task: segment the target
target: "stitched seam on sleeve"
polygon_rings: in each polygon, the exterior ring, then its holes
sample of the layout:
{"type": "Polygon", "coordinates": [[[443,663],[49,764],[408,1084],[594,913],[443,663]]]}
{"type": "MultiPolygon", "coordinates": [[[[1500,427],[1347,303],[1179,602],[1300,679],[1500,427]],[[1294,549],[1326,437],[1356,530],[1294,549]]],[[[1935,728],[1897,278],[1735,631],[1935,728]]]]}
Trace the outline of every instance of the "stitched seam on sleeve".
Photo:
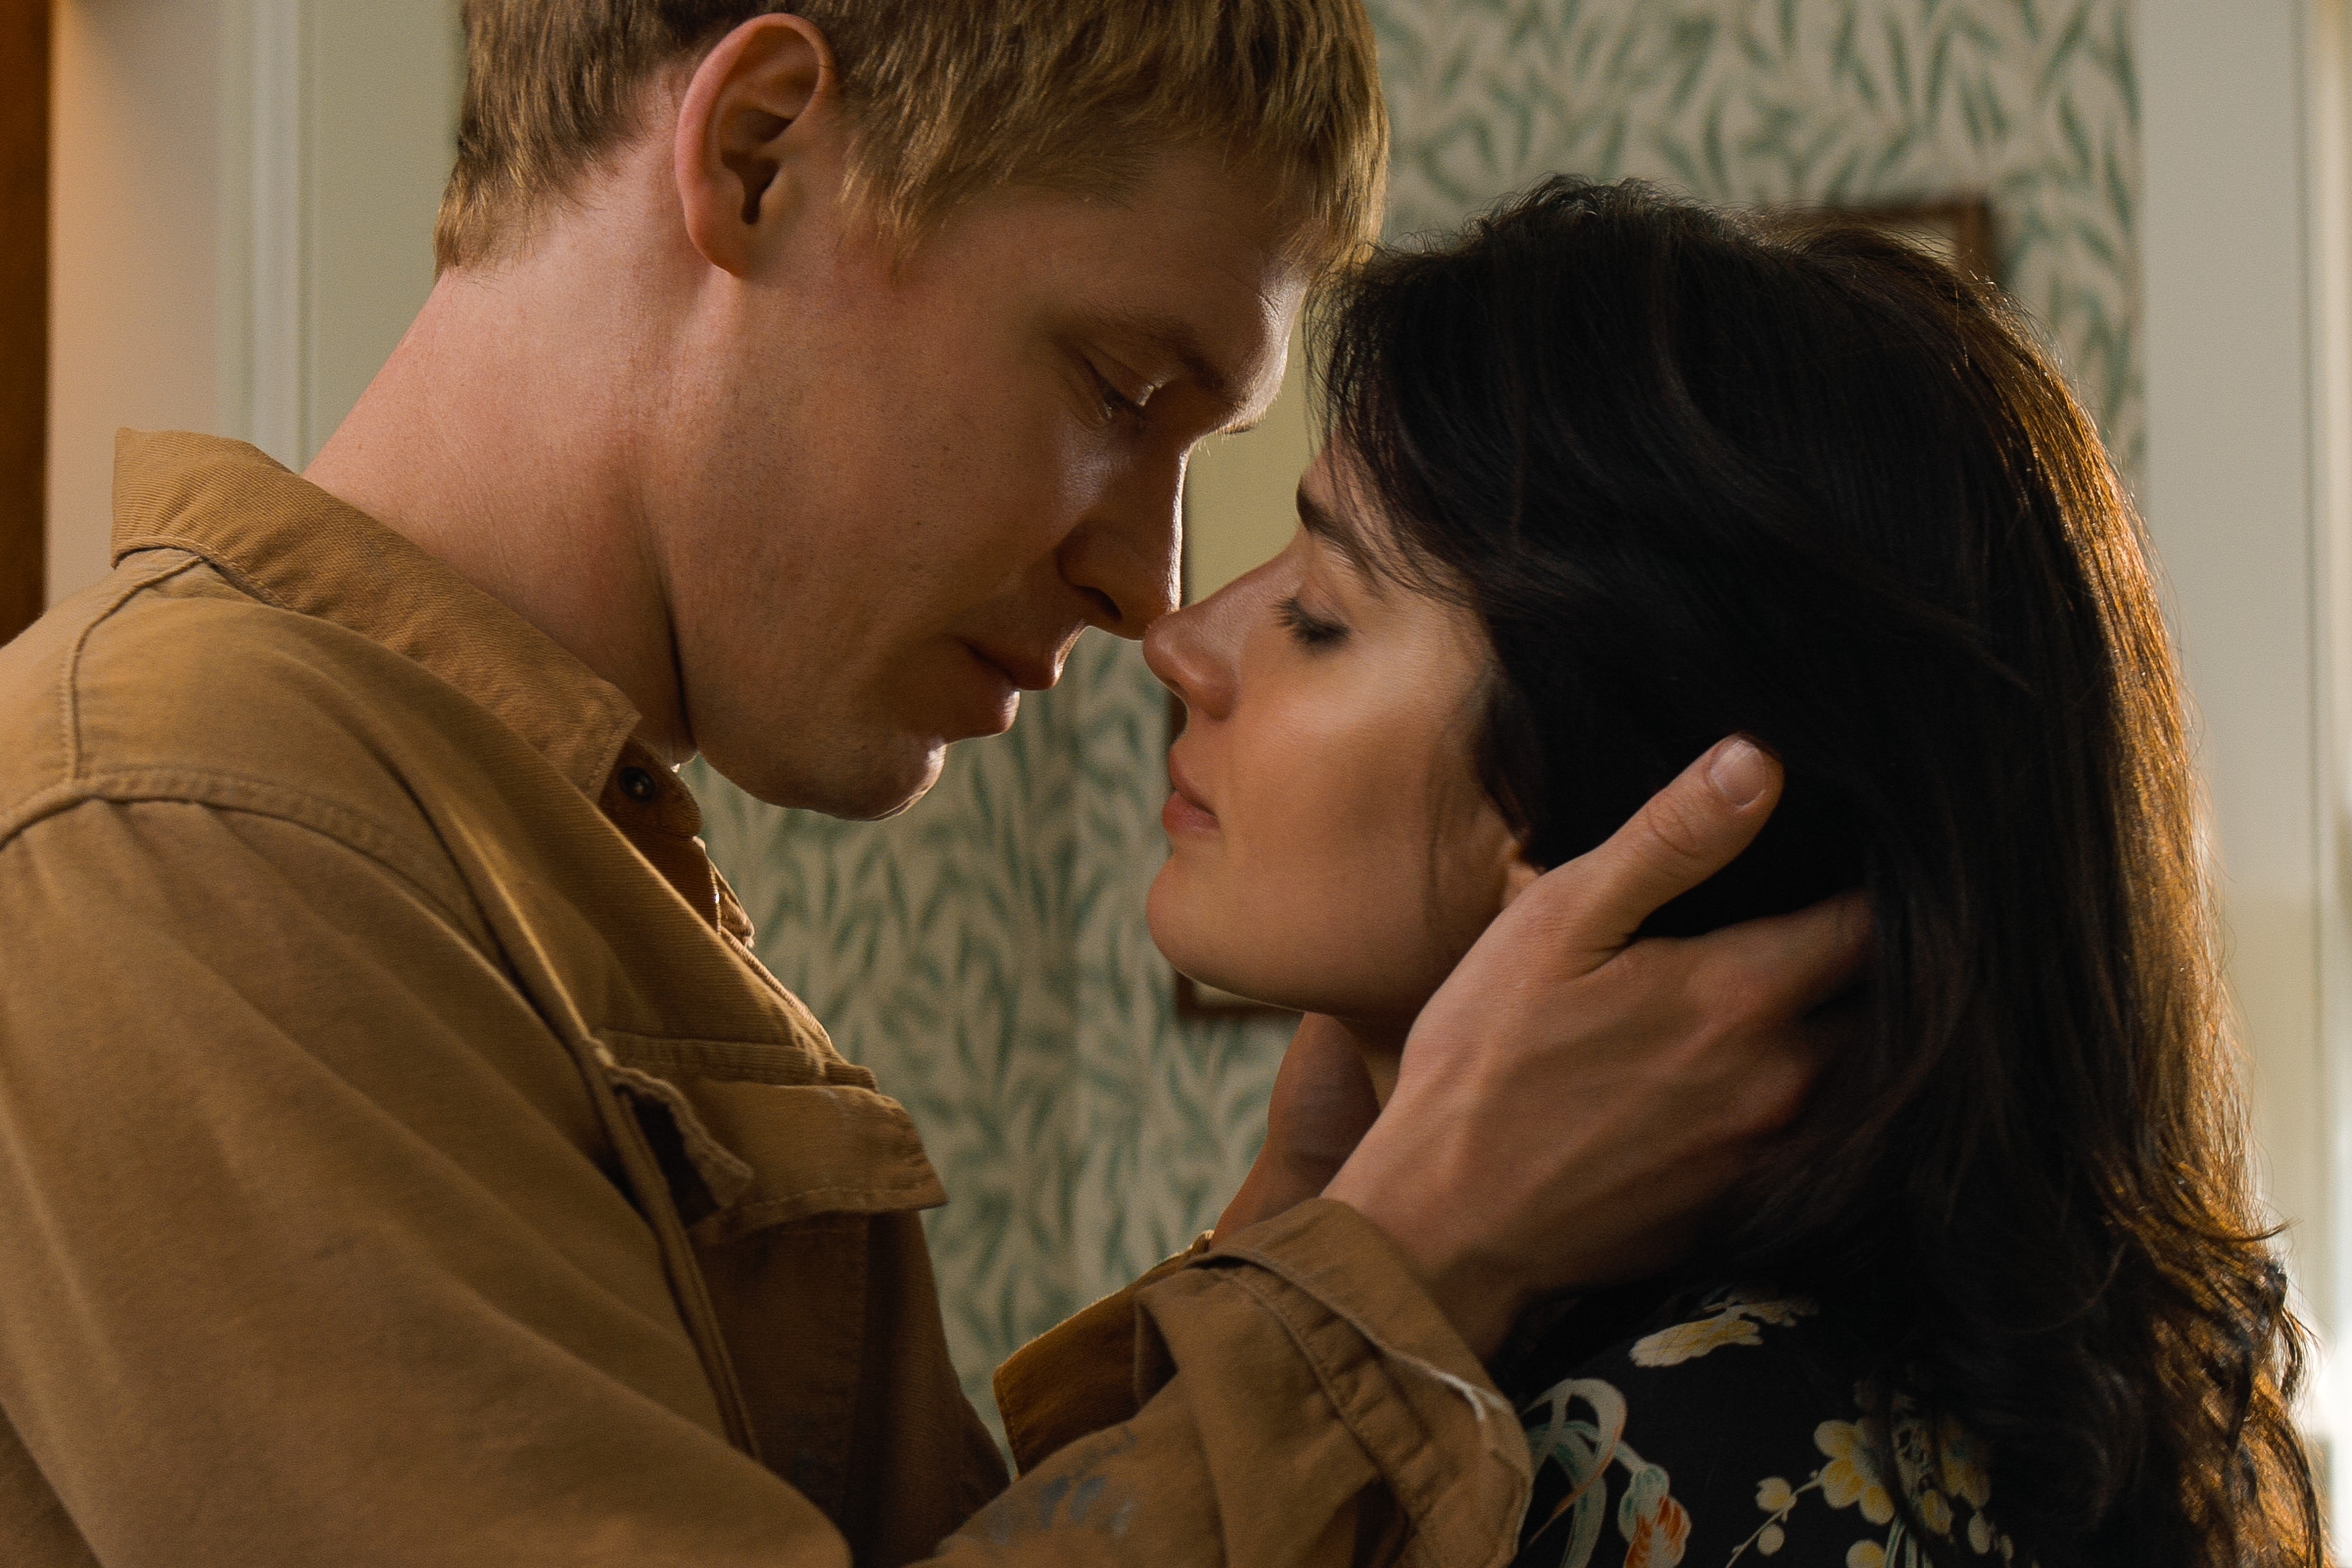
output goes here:
{"type": "MultiPolygon", "coordinates": [[[[1262,1279],[1252,1277],[1252,1270],[1219,1270],[1211,1273],[1212,1279],[1241,1289],[1282,1327],[1313,1371],[1336,1415],[1384,1480],[1393,1488],[1397,1481],[1379,1446],[1368,1436],[1353,1402],[1343,1396],[1339,1384],[1343,1369],[1318,1352],[1310,1331],[1295,1321],[1262,1279]]],[[[1360,1339],[1365,1352],[1360,1359],[1369,1364],[1377,1361],[1377,1351],[1369,1341],[1360,1339]]],[[[1401,1497],[1401,1502],[1423,1503],[1422,1497],[1401,1497]]],[[[1354,1332],[1352,1327],[1335,1315],[1329,1319],[1354,1332]]]]}
{"type": "MultiPolygon", "coordinates": [[[[1242,1289],[1286,1329],[1318,1377],[1336,1414],[1406,1510],[1413,1525],[1405,1560],[1423,1563],[1435,1544],[1427,1540],[1423,1521],[1441,1514],[1450,1495],[1471,1479],[1460,1466],[1444,1465],[1413,1481],[1401,1477],[1383,1459],[1383,1449],[1368,1437],[1360,1412],[1342,1398],[1336,1384],[1342,1370],[1318,1354],[1312,1341],[1320,1336],[1297,1323],[1276,1298],[1276,1290],[1254,1269],[1217,1269],[1212,1277],[1242,1289]]],[[[1385,1379],[1392,1353],[1344,1316],[1324,1307],[1331,1324],[1345,1329],[1364,1349],[1359,1359],[1380,1369],[1385,1379]]],[[[1429,1432],[1417,1412],[1410,1416],[1424,1440],[1413,1447],[1416,1454],[1427,1452],[1429,1432]]],[[[1514,1534],[1495,1561],[1507,1562],[1516,1546],[1514,1534]]],[[[1393,1393],[1389,1400],[1374,1399],[1373,1406],[1402,1400],[1393,1393]]],[[[1298,1289],[1285,1279],[1283,1288],[1294,1291],[1298,1289]]]]}
{"type": "Polygon", "coordinates": [[[71,788],[60,786],[33,796],[14,818],[0,822],[0,849],[5,849],[33,826],[86,805],[180,805],[282,822],[369,860],[397,879],[457,930],[468,932],[471,924],[429,887],[430,872],[419,869],[424,858],[409,855],[398,835],[346,805],[276,783],[192,769],[100,775],[71,788]],[[280,809],[252,801],[224,799],[201,788],[227,784],[278,797],[280,809]],[[308,807],[320,820],[311,817],[295,807],[308,807]]]}

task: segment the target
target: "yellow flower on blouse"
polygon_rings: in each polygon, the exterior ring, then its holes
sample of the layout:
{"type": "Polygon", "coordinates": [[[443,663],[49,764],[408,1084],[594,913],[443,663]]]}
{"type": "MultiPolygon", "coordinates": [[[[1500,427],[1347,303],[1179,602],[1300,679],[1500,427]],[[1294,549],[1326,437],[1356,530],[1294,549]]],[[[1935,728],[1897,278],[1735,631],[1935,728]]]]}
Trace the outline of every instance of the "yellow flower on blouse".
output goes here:
{"type": "Polygon", "coordinates": [[[1968,1500],[1974,1509],[1981,1510],[1989,1505],[1990,1491],[1990,1479],[1979,1447],[1967,1429],[1948,1415],[1938,1423],[1937,1440],[1939,1468],[1945,1489],[1968,1500]]]}
{"type": "Polygon", "coordinates": [[[1815,1431],[1816,1445],[1831,1461],[1820,1474],[1824,1499],[1835,1509],[1859,1504],[1864,1518],[1873,1524],[1887,1524],[1895,1516],[1891,1496],[1878,1476],[1870,1450],[1868,1436],[1859,1423],[1823,1421],[1815,1431]]]}

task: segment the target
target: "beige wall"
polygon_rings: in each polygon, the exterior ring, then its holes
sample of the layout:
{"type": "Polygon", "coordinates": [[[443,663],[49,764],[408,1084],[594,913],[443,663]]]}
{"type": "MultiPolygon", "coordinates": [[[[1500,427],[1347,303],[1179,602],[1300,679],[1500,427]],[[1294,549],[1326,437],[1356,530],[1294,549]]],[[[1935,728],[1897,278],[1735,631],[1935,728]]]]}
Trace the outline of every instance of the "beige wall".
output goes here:
{"type": "Polygon", "coordinates": [[[305,463],[360,394],[431,287],[430,223],[451,151],[460,69],[455,0],[63,0],[58,13],[48,565],[51,601],[84,587],[105,572],[112,434],[118,426],[194,428],[253,439],[285,462],[305,463]]]}
{"type": "MultiPolygon", "coordinates": [[[[2144,507],[2168,581],[2171,616],[2194,697],[2229,937],[2231,989],[2244,1027],[2263,1187],[2288,1232],[2297,1279],[2326,1351],[2306,1417],[2337,1447],[2352,1435],[2352,1363],[2342,1349],[2352,1306],[2352,920],[2347,897],[2352,784],[2347,649],[2352,649],[2352,195],[2346,106],[2352,73],[2342,0],[2138,0],[2136,20],[2144,108],[2146,187],[2142,223],[2149,448],[2144,507]]],[[[2352,1489],[2337,1487],[2338,1534],[2352,1522],[2352,1489]]]]}
{"type": "Polygon", "coordinates": [[[1297,527],[1295,495],[1300,475],[1314,456],[1302,357],[1296,338],[1282,392],[1263,420],[1247,433],[1209,438],[1197,447],[1188,467],[1185,497],[1185,585],[1188,603],[1199,601],[1281,551],[1297,527]]]}
{"type": "Polygon", "coordinates": [[[53,155],[52,300],[47,574],[52,602],[93,582],[105,572],[112,431],[118,425],[221,428],[220,352],[224,0],[68,0],[57,7],[53,155]]]}
{"type": "Polygon", "coordinates": [[[332,432],[403,334],[433,284],[432,224],[453,154],[462,59],[456,0],[310,0],[308,96],[306,372],[302,405],[305,459],[332,432]]]}

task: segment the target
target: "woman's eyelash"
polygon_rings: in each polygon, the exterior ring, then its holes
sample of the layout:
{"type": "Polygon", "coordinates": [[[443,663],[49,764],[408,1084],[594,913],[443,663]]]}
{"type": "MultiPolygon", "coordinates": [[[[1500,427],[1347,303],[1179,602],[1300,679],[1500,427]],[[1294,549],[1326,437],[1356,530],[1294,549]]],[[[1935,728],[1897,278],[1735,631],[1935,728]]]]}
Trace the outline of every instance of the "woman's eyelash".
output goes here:
{"type": "Polygon", "coordinates": [[[1305,610],[1298,598],[1294,595],[1278,602],[1277,616],[1296,641],[1307,647],[1325,647],[1347,637],[1348,627],[1318,618],[1305,610]]]}

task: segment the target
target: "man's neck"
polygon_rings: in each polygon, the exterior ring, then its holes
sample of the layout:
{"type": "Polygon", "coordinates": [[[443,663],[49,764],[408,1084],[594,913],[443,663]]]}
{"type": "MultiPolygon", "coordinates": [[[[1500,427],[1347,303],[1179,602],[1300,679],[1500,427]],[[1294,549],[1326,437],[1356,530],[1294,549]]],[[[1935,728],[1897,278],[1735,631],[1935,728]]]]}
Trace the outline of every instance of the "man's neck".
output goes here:
{"type": "Polygon", "coordinates": [[[593,308],[577,280],[583,258],[565,255],[560,241],[500,269],[445,273],[398,349],[305,474],[311,482],[394,529],[527,619],[629,697],[643,718],[638,736],[674,763],[691,755],[658,561],[646,534],[635,438],[647,412],[660,407],[665,388],[626,371],[658,359],[638,352],[644,327],[593,308]]]}

